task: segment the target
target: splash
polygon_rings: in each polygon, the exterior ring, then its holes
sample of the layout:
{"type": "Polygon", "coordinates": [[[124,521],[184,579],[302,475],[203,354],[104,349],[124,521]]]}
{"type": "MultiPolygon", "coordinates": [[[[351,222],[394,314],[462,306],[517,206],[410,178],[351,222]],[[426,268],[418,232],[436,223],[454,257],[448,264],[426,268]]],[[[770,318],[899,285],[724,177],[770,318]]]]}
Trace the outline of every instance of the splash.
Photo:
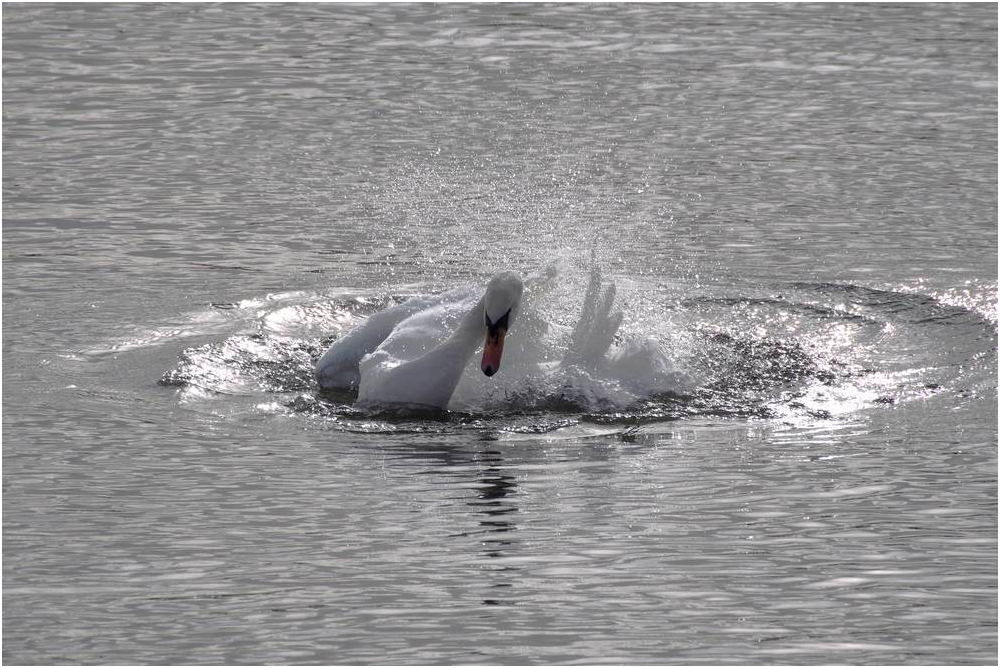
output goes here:
{"type": "MultiPolygon", "coordinates": [[[[451,412],[358,410],[352,393],[319,393],[312,375],[314,363],[329,344],[376,311],[426,290],[414,285],[402,294],[357,293],[295,294],[246,302],[250,306],[225,310],[232,328],[243,331],[183,350],[174,369],[165,372],[160,383],[177,389],[181,401],[194,403],[231,396],[249,397],[261,413],[281,413],[357,431],[472,430],[482,434],[503,430],[542,432],[581,422],[623,426],[694,418],[779,420],[789,422],[842,420],[867,410],[883,410],[945,392],[988,392],[996,358],[996,326],[976,311],[922,295],[835,284],[794,284],[764,293],[690,295],[690,286],[619,281],[618,300],[626,315],[602,365],[567,363],[566,354],[581,307],[577,276],[559,266],[539,275],[528,293],[530,306],[509,341],[503,371],[488,379],[472,363],[459,386],[451,412]]],[[[219,323],[207,318],[213,336],[219,323]]]]}

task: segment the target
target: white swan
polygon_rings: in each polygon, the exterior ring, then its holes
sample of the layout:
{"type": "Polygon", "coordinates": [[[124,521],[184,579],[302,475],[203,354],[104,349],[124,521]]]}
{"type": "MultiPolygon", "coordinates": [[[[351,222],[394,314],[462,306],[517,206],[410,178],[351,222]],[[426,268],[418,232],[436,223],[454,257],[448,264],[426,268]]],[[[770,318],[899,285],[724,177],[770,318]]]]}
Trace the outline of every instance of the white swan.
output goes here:
{"type": "Polygon", "coordinates": [[[592,270],[579,321],[568,336],[568,344],[561,359],[542,364],[542,340],[549,327],[533,310],[523,308],[524,298],[538,298],[552,283],[557,272],[552,267],[542,276],[530,277],[523,283],[515,273],[504,272],[492,277],[481,299],[472,290],[454,290],[435,296],[416,297],[370,316],[365,323],[334,342],[316,364],[315,374],[321,389],[357,390],[359,406],[408,405],[446,409],[454,395],[481,395],[486,389],[487,379],[500,371],[506,337],[520,317],[521,322],[509,341],[511,359],[502,366],[515,374],[508,380],[518,385],[529,377],[561,378],[585,389],[588,396],[616,396],[623,403],[651,393],[681,389],[692,382],[686,375],[675,370],[655,338],[624,341],[610,353],[624,314],[613,307],[617,289],[613,283],[603,288],[599,271],[592,270]],[[482,344],[483,352],[479,367],[483,375],[462,374],[482,344]]]}
{"type": "Polygon", "coordinates": [[[468,308],[468,295],[462,291],[452,291],[437,297],[418,297],[371,316],[365,324],[334,343],[316,364],[315,374],[320,387],[326,389],[357,389],[359,405],[409,405],[446,408],[470,358],[483,345],[481,370],[488,377],[500,370],[505,337],[518,318],[524,287],[520,278],[512,272],[504,272],[492,277],[484,296],[468,308]],[[463,306],[469,309],[461,316],[457,327],[444,341],[437,343],[449,321],[454,319],[456,309],[463,306]]]}

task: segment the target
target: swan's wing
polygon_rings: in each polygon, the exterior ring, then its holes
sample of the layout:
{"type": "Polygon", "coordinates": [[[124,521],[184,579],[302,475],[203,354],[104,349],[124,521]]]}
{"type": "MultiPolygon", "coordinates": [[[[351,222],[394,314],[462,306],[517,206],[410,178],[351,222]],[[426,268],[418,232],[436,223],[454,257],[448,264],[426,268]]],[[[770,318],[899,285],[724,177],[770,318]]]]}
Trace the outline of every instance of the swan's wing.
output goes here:
{"type": "Polygon", "coordinates": [[[360,378],[359,364],[362,358],[376,349],[393,333],[396,327],[414,315],[432,308],[450,300],[461,298],[467,292],[455,290],[436,295],[414,297],[400,304],[390,307],[368,317],[366,321],[332,344],[315,366],[315,376],[322,389],[355,389],[359,386],[360,378]]]}
{"type": "Polygon", "coordinates": [[[462,364],[458,364],[457,370],[451,368],[456,362],[439,353],[439,348],[414,360],[404,361],[394,357],[385,349],[379,348],[360,361],[360,384],[356,406],[423,406],[443,409],[447,406],[461,373],[462,364]]]}
{"type": "Polygon", "coordinates": [[[448,300],[426,305],[396,322],[391,330],[371,352],[378,350],[386,353],[391,357],[402,362],[413,360],[428,353],[449,336],[461,312],[468,309],[470,305],[468,301],[456,300],[448,300]]]}
{"type": "MultiPolygon", "coordinates": [[[[361,359],[358,405],[408,405],[446,408],[468,360],[468,352],[450,336],[463,311],[469,311],[471,299],[463,301],[443,303],[415,314],[399,323],[389,336],[373,351],[361,359]]],[[[481,321],[481,307],[477,320],[481,321]]]]}
{"type": "Polygon", "coordinates": [[[613,282],[602,291],[600,270],[593,268],[587,291],[585,295],[580,318],[571,336],[570,344],[563,359],[563,365],[582,365],[594,367],[602,363],[624,316],[620,310],[614,310],[614,302],[617,288],[613,282]]]}

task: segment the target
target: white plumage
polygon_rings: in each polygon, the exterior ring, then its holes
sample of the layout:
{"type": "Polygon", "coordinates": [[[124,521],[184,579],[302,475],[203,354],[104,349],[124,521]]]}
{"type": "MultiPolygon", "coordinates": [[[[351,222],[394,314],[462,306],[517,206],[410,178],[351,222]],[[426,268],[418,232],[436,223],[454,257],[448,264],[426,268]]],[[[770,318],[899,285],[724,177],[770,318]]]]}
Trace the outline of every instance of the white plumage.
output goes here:
{"type": "Polygon", "coordinates": [[[438,295],[416,297],[368,317],[367,321],[335,342],[316,364],[315,374],[321,389],[357,389],[359,406],[417,406],[443,409],[449,406],[472,357],[482,349],[481,373],[466,373],[462,388],[494,384],[493,373],[515,372],[519,377],[551,375],[560,370],[594,372],[614,383],[662,391],[683,383],[687,377],[675,371],[654,338],[631,341],[609,354],[624,314],[614,308],[616,289],[613,283],[603,289],[599,272],[592,272],[579,320],[572,332],[560,363],[540,364],[543,338],[549,327],[526,302],[544,292],[556,274],[550,269],[545,275],[530,278],[524,283],[512,271],[495,274],[481,295],[470,289],[453,290],[438,295]]]}

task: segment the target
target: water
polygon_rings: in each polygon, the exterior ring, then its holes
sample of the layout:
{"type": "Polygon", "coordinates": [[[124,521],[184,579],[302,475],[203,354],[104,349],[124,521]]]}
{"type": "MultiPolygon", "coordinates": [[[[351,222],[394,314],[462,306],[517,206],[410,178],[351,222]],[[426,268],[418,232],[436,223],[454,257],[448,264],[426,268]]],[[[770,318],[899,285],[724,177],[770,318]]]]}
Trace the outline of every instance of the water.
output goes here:
{"type": "Polygon", "coordinates": [[[991,5],[604,6],[4,5],[3,12],[3,598],[5,663],[993,663],[997,655],[997,14],[991,5]],[[542,307],[556,334],[573,323],[592,262],[618,284],[626,337],[653,336],[701,384],[689,394],[627,397],[594,385],[539,383],[480,398],[473,410],[435,416],[357,411],[348,397],[319,395],[309,369],[326,344],[367,314],[398,299],[486,281],[494,271],[558,269],[559,283],[542,307]]]}

